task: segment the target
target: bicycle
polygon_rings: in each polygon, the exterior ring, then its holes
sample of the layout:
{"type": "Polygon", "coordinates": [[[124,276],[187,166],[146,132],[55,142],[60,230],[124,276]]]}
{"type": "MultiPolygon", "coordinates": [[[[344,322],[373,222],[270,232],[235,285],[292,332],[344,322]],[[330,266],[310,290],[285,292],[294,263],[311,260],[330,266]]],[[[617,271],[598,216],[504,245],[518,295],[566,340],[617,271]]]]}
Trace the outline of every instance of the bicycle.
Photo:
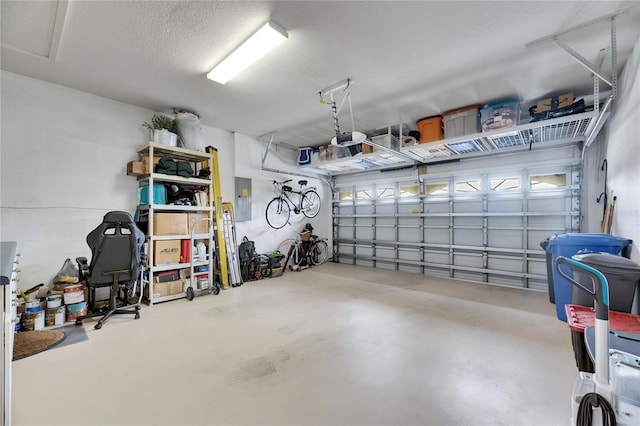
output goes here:
{"type": "Polygon", "coordinates": [[[305,250],[303,242],[300,238],[286,240],[281,243],[278,248],[280,252],[284,253],[281,248],[285,249],[288,244],[286,259],[283,264],[283,271],[289,266],[293,270],[299,270],[301,266],[319,265],[325,262],[328,257],[328,246],[326,238],[320,238],[316,235],[311,235],[308,248],[305,250]]]}
{"type": "Polygon", "coordinates": [[[296,191],[290,186],[286,184],[292,180],[288,179],[281,182],[273,181],[277,194],[267,205],[265,213],[267,222],[273,229],[279,229],[285,226],[289,221],[292,209],[296,214],[302,213],[309,218],[313,218],[319,213],[321,204],[320,198],[314,187],[302,188],[308,184],[306,180],[297,181],[300,186],[300,190],[296,191]],[[294,203],[288,194],[294,193],[299,195],[298,204],[294,203]]]}

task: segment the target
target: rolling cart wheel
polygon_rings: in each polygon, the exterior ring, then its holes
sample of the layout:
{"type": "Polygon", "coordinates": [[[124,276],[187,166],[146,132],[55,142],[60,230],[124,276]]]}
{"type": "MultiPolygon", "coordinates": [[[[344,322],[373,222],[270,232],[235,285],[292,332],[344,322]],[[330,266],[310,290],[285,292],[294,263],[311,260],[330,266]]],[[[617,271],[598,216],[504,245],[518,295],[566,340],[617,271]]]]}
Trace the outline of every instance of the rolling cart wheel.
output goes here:
{"type": "Polygon", "coordinates": [[[136,312],[134,319],[136,320],[140,318],[140,316],[139,312],[136,312]]]}
{"type": "Polygon", "coordinates": [[[78,326],[82,325],[82,320],[76,320],[75,325],[78,326]]]}
{"type": "Polygon", "coordinates": [[[186,293],[186,298],[190,301],[192,301],[193,300],[195,295],[192,287],[188,287],[186,293]]]}
{"type": "Polygon", "coordinates": [[[212,293],[215,295],[218,295],[220,292],[220,287],[218,283],[215,283],[213,287],[212,293]]]}

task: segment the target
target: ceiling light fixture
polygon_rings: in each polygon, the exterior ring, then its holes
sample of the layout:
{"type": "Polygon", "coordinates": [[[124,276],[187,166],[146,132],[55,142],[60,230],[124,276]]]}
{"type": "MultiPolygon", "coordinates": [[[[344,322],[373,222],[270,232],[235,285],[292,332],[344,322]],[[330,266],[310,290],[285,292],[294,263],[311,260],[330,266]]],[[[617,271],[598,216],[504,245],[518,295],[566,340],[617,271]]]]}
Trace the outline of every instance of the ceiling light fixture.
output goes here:
{"type": "Polygon", "coordinates": [[[207,78],[217,82],[221,84],[225,84],[245,69],[265,55],[289,37],[286,30],[270,20],[233,52],[207,74],[207,78]]]}

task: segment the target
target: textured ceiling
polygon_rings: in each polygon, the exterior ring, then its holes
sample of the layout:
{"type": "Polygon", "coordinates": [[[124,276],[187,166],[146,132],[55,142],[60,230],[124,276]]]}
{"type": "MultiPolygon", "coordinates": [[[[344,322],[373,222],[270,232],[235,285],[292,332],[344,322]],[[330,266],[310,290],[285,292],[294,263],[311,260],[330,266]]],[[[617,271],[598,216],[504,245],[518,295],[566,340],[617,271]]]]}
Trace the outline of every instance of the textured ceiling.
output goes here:
{"type": "MultiPolygon", "coordinates": [[[[79,1],[61,2],[67,14],[58,14],[56,25],[62,28],[59,47],[54,61],[9,47],[20,43],[42,49],[42,31],[31,17],[54,13],[56,2],[16,2],[2,0],[2,69],[158,111],[169,112],[175,107],[196,111],[204,124],[256,137],[276,131],[275,141],[298,146],[316,146],[328,142],[334,134],[330,108],[319,103],[316,91],[346,78],[355,80],[351,90],[356,130],[364,132],[399,122],[414,124],[417,119],[466,105],[516,98],[524,102],[569,90],[583,95],[593,90],[591,74],[550,41],[526,48],[527,43],[612,13],[629,10],[616,18],[618,65],[622,67],[640,33],[640,9],[637,2],[596,1],[592,2],[524,2],[329,1],[79,1]],[[206,73],[253,32],[271,18],[287,30],[290,39],[224,86],[205,79],[206,73]],[[33,8],[26,14],[21,3],[33,8]],[[34,10],[34,3],[49,11],[34,10]]],[[[610,46],[610,26],[607,21],[574,31],[562,39],[592,62],[596,60],[600,49],[610,46]]],[[[340,115],[343,130],[350,130],[348,115],[340,115]]],[[[602,68],[612,68],[609,59],[602,68]]]]}

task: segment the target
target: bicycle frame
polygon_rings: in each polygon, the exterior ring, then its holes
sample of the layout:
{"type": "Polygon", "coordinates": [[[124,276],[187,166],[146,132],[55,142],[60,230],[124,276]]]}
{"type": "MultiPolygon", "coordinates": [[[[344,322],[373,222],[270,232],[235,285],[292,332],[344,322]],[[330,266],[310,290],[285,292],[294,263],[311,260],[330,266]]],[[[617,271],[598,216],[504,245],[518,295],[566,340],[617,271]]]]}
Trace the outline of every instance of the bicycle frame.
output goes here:
{"type": "Polygon", "coordinates": [[[284,191],[284,185],[287,181],[278,183],[279,189],[279,197],[287,202],[290,208],[297,214],[302,210],[302,200],[304,195],[308,192],[315,189],[315,187],[308,187],[304,189],[296,191],[297,190],[292,189],[289,191],[284,191]],[[293,193],[298,194],[298,200],[296,204],[289,196],[288,193],[293,193]]]}

